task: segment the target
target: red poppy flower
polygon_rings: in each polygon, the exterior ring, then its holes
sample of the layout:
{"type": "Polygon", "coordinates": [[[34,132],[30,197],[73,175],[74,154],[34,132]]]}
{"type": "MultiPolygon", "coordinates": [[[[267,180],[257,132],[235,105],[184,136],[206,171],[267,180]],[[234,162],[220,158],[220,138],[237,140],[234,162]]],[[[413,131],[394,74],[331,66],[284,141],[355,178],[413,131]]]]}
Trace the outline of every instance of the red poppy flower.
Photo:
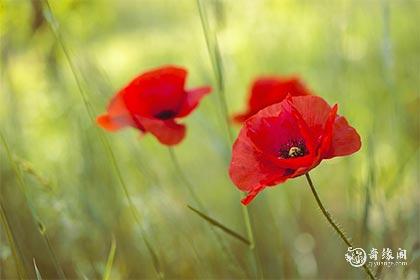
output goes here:
{"type": "Polygon", "coordinates": [[[106,113],[97,118],[97,122],[100,126],[109,131],[116,131],[122,128],[130,126],[139,130],[144,133],[151,132],[162,144],[169,145],[173,145],[177,144],[184,138],[186,129],[184,125],[176,122],[177,119],[184,117],[191,113],[198,105],[201,99],[207,94],[211,92],[211,87],[206,86],[188,90],[184,89],[187,72],[185,69],[172,66],[167,66],[147,72],[138,76],[124,88],[115,95],[109,105],[106,113]]]}
{"type": "Polygon", "coordinates": [[[270,105],[281,102],[289,94],[292,96],[296,96],[311,95],[311,93],[297,77],[279,77],[273,76],[271,77],[261,77],[255,80],[251,87],[250,94],[251,92],[246,112],[234,116],[233,119],[237,122],[241,123],[262,109],[270,105]]]}
{"type": "Polygon", "coordinates": [[[245,122],[233,146],[233,153],[229,171],[231,179],[240,190],[248,192],[248,196],[242,200],[242,204],[247,204],[261,191],[266,187],[276,185],[287,180],[304,174],[319,164],[321,160],[341,156],[349,155],[359,150],[361,146],[360,137],[354,128],[349,125],[344,117],[337,115],[337,105],[330,107],[322,98],[315,96],[301,96],[297,97],[288,97],[280,103],[272,105],[260,111],[245,122]]]}

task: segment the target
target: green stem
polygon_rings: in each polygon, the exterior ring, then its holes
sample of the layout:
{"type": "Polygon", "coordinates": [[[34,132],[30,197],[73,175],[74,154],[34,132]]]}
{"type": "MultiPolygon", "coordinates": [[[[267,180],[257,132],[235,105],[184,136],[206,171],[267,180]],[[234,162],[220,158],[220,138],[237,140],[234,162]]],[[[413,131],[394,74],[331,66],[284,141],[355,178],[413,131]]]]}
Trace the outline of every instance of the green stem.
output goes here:
{"type": "Polygon", "coordinates": [[[111,245],[107,260],[104,272],[102,278],[102,280],[109,280],[110,278],[112,268],[114,261],[116,249],[116,241],[114,236],[112,236],[111,245]]]}
{"type": "Polygon", "coordinates": [[[203,204],[194,190],[194,188],[184,173],[178,160],[173,148],[169,146],[169,151],[170,157],[173,163],[177,173],[181,178],[188,190],[191,196],[200,209],[200,210],[205,212],[205,208],[203,204]]]}
{"type": "Polygon", "coordinates": [[[60,277],[60,279],[66,279],[66,276],[59,262],[57,255],[56,255],[49,238],[44,226],[42,224],[42,228],[45,230],[40,230],[41,234],[44,238],[47,244],[48,250],[49,250],[55,265],[58,271],[58,273],[60,277]]]}
{"type": "Polygon", "coordinates": [[[11,249],[16,268],[16,271],[19,279],[24,279],[28,278],[27,275],[25,268],[23,264],[24,261],[22,256],[21,255],[13,236],[10,225],[7,218],[3,204],[2,197],[0,197],[0,221],[4,231],[6,233],[6,237],[8,241],[10,249],[11,249]]]}
{"type": "MultiPolygon", "coordinates": [[[[35,209],[28,198],[26,191],[26,185],[19,168],[13,158],[12,153],[6,140],[2,133],[0,131],[0,137],[2,141],[8,158],[17,179],[18,183],[18,187],[29,210],[32,218],[35,222],[36,213],[35,209]]],[[[62,268],[61,268],[54,252],[46,235],[45,235],[40,232],[42,237],[46,243],[49,252],[51,257],[57,273],[59,277],[65,279],[64,273],[62,273],[62,268]]],[[[7,216],[4,217],[7,218],[7,216]]]]}
{"type": "Polygon", "coordinates": [[[222,66],[220,49],[218,45],[217,38],[216,34],[211,32],[205,9],[202,4],[200,0],[197,0],[197,4],[201,21],[201,23],[205,39],[206,45],[209,55],[216,82],[219,101],[221,105],[221,108],[228,136],[230,142],[233,142],[233,134],[232,129],[230,125],[230,121],[227,103],[226,100],[224,79],[223,78],[223,68],[222,66]]]}
{"type": "MultiPolygon", "coordinates": [[[[324,216],[340,237],[349,247],[354,247],[350,240],[344,233],[337,224],[334,220],[331,215],[326,209],[322,203],[316,190],[310,177],[309,173],[305,173],[306,178],[309,185],[317,203],[324,216]]],[[[364,264],[363,267],[367,274],[369,275],[370,279],[374,280],[375,278],[372,272],[366,264],[364,264]]]]}
{"type": "MultiPolygon", "coordinates": [[[[173,163],[177,173],[180,177],[184,184],[187,188],[192,198],[198,206],[199,210],[204,213],[207,218],[207,211],[203,204],[194,190],[194,186],[190,182],[183,170],[180,164],[173,148],[169,147],[169,151],[170,157],[173,163]]],[[[235,262],[239,266],[241,266],[240,262],[233,256],[235,256],[231,251],[225,244],[222,237],[215,231],[213,227],[210,227],[211,232],[213,233],[216,239],[222,250],[226,256],[229,260],[235,262]]],[[[197,213],[199,213],[199,211],[196,211],[193,207],[188,206],[189,208],[197,213]]],[[[227,227],[222,226],[226,229],[227,227]]],[[[203,214],[199,214],[200,216],[203,214]]],[[[248,243],[249,245],[249,240],[248,243]]]]}
{"type": "MultiPolygon", "coordinates": [[[[152,260],[153,265],[159,279],[164,278],[163,268],[156,253],[148,240],[144,229],[140,221],[140,217],[123,178],[115,156],[109,143],[106,137],[99,133],[98,134],[99,138],[107,151],[112,163],[125,196],[128,202],[130,210],[134,218],[140,229],[141,235],[152,260]]],[[[83,102],[91,122],[93,123],[95,119],[93,110],[83,89],[81,81],[77,72],[76,67],[71,58],[70,53],[63,41],[58,30],[58,25],[48,1],[49,0],[44,0],[46,7],[46,12],[48,16],[46,18],[53,33],[62,49],[76,82],[82,101],[83,102]]]]}
{"type": "MultiPolygon", "coordinates": [[[[200,17],[207,48],[217,84],[219,101],[221,105],[222,112],[226,125],[227,132],[230,146],[233,142],[233,134],[230,121],[228,108],[225,93],[225,86],[223,76],[223,71],[220,48],[219,48],[216,35],[211,32],[205,9],[200,0],[196,0],[200,17]]],[[[252,252],[254,263],[258,274],[262,279],[262,272],[255,247],[255,243],[253,231],[248,208],[242,205],[242,214],[246,228],[248,238],[250,242],[249,248],[252,252]]]]}
{"type": "Polygon", "coordinates": [[[223,231],[232,236],[236,238],[247,245],[250,245],[250,242],[244,237],[238,233],[225,226],[216,220],[203,213],[189,205],[187,205],[187,207],[201,217],[214,226],[219,228],[223,231]]]}

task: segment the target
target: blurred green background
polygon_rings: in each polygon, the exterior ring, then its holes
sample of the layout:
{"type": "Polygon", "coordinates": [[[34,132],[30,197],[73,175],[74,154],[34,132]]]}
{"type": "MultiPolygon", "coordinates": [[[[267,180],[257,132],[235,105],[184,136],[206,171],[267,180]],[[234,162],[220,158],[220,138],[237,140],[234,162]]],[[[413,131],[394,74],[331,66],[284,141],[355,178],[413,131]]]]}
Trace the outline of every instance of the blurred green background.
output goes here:
{"type": "MultiPolygon", "coordinates": [[[[202,0],[202,18],[195,0],[128,0],[120,1],[98,0],[50,0],[51,12],[43,0],[0,0],[0,134],[0,200],[1,206],[0,249],[0,278],[30,277],[96,279],[158,278],[153,265],[158,263],[166,278],[348,278],[365,278],[363,271],[350,266],[344,258],[347,248],[324,220],[303,177],[297,178],[262,193],[249,207],[256,243],[255,249],[261,270],[256,273],[252,253],[245,244],[217,229],[211,228],[207,222],[187,208],[187,204],[198,206],[187,190],[186,182],[171,160],[170,152],[151,136],[139,137],[138,132],[130,129],[111,135],[98,128],[92,118],[105,110],[111,96],[136,75],[148,69],[168,64],[184,66],[189,70],[188,87],[211,84],[215,90],[185,122],[188,126],[187,138],[173,150],[185,175],[203,203],[207,214],[242,235],[247,236],[238,192],[227,175],[231,146],[227,133],[219,82],[222,77],[229,114],[245,109],[248,88],[253,79],[262,74],[299,75],[311,89],[330,103],[339,103],[339,110],[362,135],[362,150],[352,156],[325,161],[310,173],[323,201],[357,246],[365,248],[407,249],[408,266],[379,267],[383,279],[419,279],[420,235],[419,186],[420,0],[339,0],[335,1],[283,0],[202,0]],[[125,184],[137,212],[139,223],[134,219],[123,188],[125,184]],[[214,75],[210,57],[223,69],[222,76],[214,75]],[[143,238],[147,239],[155,255],[153,260],[143,238]],[[202,19],[207,19],[208,27],[203,30],[202,19]],[[204,36],[210,39],[210,55],[204,36]]],[[[235,136],[240,127],[233,126],[235,136]]]]}

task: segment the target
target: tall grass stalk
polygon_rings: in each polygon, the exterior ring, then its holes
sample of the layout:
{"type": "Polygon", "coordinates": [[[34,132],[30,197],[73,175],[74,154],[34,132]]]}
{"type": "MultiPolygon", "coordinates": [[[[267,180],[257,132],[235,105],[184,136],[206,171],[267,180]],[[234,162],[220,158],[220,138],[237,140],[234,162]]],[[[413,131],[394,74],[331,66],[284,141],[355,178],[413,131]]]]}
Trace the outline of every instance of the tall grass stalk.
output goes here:
{"type": "Polygon", "coordinates": [[[175,168],[176,172],[179,176],[182,181],[183,182],[194,201],[202,211],[206,211],[204,205],[196,193],[194,189],[194,187],[190,182],[185,174],[182,169],[178,159],[173,148],[169,146],[169,152],[171,160],[175,168]]]}
{"type": "Polygon", "coordinates": [[[367,149],[368,155],[368,177],[365,184],[365,201],[364,206],[362,223],[361,232],[362,244],[365,245],[369,242],[370,234],[369,228],[368,228],[370,212],[372,201],[372,191],[375,184],[376,177],[375,175],[374,146],[372,142],[372,139],[369,135],[368,141],[368,145],[367,149]]]}
{"type": "MultiPolygon", "coordinates": [[[[28,277],[26,271],[25,267],[23,264],[24,262],[22,254],[19,249],[14,238],[10,224],[8,220],[6,212],[3,203],[3,194],[0,197],[0,221],[3,229],[6,235],[7,240],[9,244],[10,249],[12,253],[15,264],[17,274],[20,279],[24,279],[28,277]]],[[[6,153],[8,150],[7,142],[0,131],[0,137],[5,147],[6,153]]],[[[9,154],[6,155],[9,156],[9,154]]]]}
{"type": "Polygon", "coordinates": [[[33,263],[36,274],[36,279],[38,280],[42,280],[42,276],[38,268],[34,257],[33,259],[33,263]]]}
{"type": "MultiPolygon", "coordinates": [[[[394,71],[395,67],[394,57],[393,46],[391,35],[391,15],[390,0],[382,0],[380,1],[382,13],[383,34],[382,39],[382,55],[384,72],[384,78],[386,86],[386,90],[390,96],[391,106],[391,125],[393,130],[399,130],[399,124],[403,118],[401,113],[403,110],[401,105],[401,100],[397,91],[397,87],[395,79],[394,71]]],[[[397,146],[401,140],[398,133],[393,133],[392,136],[394,140],[397,146]]]]}
{"type": "Polygon", "coordinates": [[[53,258],[54,264],[58,271],[58,273],[60,277],[60,279],[66,279],[65,273],[64,272],[62,268],[58,259],[57,255],[56,255],[49,238],[48,235],[47,230],[45,226],[42,222],[38,221],[39,230],[41,234],[45,240],[49,251],[53,258]]]}
{"type": "MultiPolygon", "coordinates": [[[[22,177],[22,175],[16,163],[13,159],[12,153],[6,140],[0,131],[0,137],[3,143],[3,146],[16,177],[18,181],[18,190],[22,193],[25,204],[27,205],[30,211],[32,221],[36,224],[35,215],[36,217],[35,211],[28,199],[26,192],[26,188],[25,183],[22,177]]],[[[41,233],[41,236],[44,240],[47,245],[47,249],[52,259],[53,265],[55,269],[58,276],[65,278],[55,254],[46,235],[41,233]]],[[[4,209],[2,207],[3,211],[4,213],[4,209]]]]}
{"type": "MultiPolygon", "coordinates": [[[[135,150],[140,154],[136,157],[139,170],[146,179],[151,180],[152,184],[156,186],[165,191],[162,185],[162,183],[159,177],[156,173],[155,170],[151,169],[149,165],[140,160],[143,156],[139,150],[140,149],[135,150]]],[[[214,233],[215,240],[222,250],[223,254],[229,262],[229,263],[238,262],[234,259],[233,254],[229,248],[225,245],[221,236],[210,227],[209,229],[214,233]]],[[[187,243],[190,245],[196,259],[198,263],[204,267],[205,263],[202,256],[199,255],[195,246],[192,240],[187,243]]],[[[179,228],[179,226],[175,220],[170,219],[169,221],[177,230],[181,230],[181,234],[188,235],[188,233],[179,228]]],[[[180,175],[179,169],[182,171],[177,158],[175,158],[176,163],[175,167],[178,175],[182,176],[186,178],[185,174],[180,175]]],[[[194,188],[188,180],[186,183],[183,181],[184,184],[195,193],[192,188],[194,188]]],[[[162,206],[168,206],[163,203],[162,206]]],[[[200,201],[201,200],[197,200],[199,205],[200,201]]],[[[194,196],[198,198],[197,194],[194,196]]]]}
{"type": "Polygon", "coordinates": [[[205,9],[200,0],[196,0],[198,8],[207,49],[208,51],[212,67],[215,76],[217,87],[218,96],[222,111],[222,115],[224,119],[227,132],[230,142],[233,142],[233,133],[231,128],[228,108],[225,93],[225,87],[223,75],[223,71],[221,55],[219,46],[217,40],[217,35],[211,32],[205,9]]]}
{"type": "Polygon", "coordinates": [[[210,217],[206,214],[205,214],[200,211],[189,205],[187,205],[188,208],[204,219],[211,224],[219,228],[223,231],[240,241],[246,244],[246,245],[250,245],[250,241],[238,233],[225,226],[216,220],[210,217]]]}
{"type": "Polygon", "coordinates": [[[18,275],[19,279],[26,279],[28,278],[25,267],[24,268],[23,261],[24,263],[23,258],[21,253],[14,239],[13,233],[12,233],[10,225],[7,218],[3,204],[3,200],[1,196],[0,197],[0,221],[3,229],[6,235],[7,240],[11,251],[13,256],[13,259],[15,263],[15,267],[17,275],[18,275]]]}
{"type": "Polygon", "coordinates": [[[39,173],[32,165],[31,163],[23,159],[18,157],[15,154],[14,159],[14,160],[21,170],[31,176],[46,190],[50,192],[54,192],[55,191],[50,181],[39,173]]]}
{"type": "MultiPolygon", "coordinates": [[[[324,216],[340,237],[349,247],[355,248],[348,237],[346,236],[344,232],[337,223],[332,217],[331,215],[326,209],[322,203],[316,190],[310,177],[309,173],[305,173],[306,178],[312,192],[319,208],[324,216]]],[[[365,271],[368,275],[370,279],[374,280],[375,278],[372,271],[370,269],[365,263],[363,267],[365,271]]]]}
{"type": "MultiPolygon", "coordinates": [[[[199,208],[201,212],[207,214],[207,210],[203,204],[194,190],[194,187],[189,180],[183,170],[181,166],[173,148],[169,146],[169,152],[171,160],[179,176],[183,183],[187,188],[192,198],[199,208]]],[[[235,258],[235,254],[227,247],[222,238],[217,231],[216,232],[212,226],[208,227],[214,235],[218,243],[228,260],[235,262],[239,266],[241,266],[239,261],[235,258]]],[[[235,232],[229,229],[229,230],[224,232],[235,232]]],[[[195,211],[191,207],[187,206],[192,210],[195,211]]],[[[239,236],[232,235],[237,238],[239,236]]],[[[224,228],[228,229],[225,225],[224,228]]],[[[248,245],[250,243],[248,240],[248,245]]]]}
{"type": "Polygon", "coordinates": [[[114,236],[112,236],[111,245],[110,250],[108,255],[106,264],[103,275],[102,279],[105,280],[109,280],[110,278],[111,273],[116,251],[116,241],[114,236]]]}
{"type": "MultiPolygon", "coordinates": [[[[222,61],[220,49],[218,43],[216,33],[211,32],[205,8],[200,0],[196,0],[207,48],[214,73],[216,79],[218,96],[224,118],[230,146],[233,142],[233,135],[225,93],[225,86],[224,82],[222,61]]],[[[248,238],[250,242],[249,248],[252,252],[253,260],[258,277],[262,277],[262,271],[258,257],[257,251],[255,249],[255,242],[252,225],[248,208],[242,204],[242,214],[247,233],[248,238]]],[[[240,197],[244,197],[242,193],[240,197]]]]}
{"type": "Polygon", "coordinates": [[[382,50],[383,62],[385,70],[385,79],[387,84],[390,89],[390,94],[395,95],[395,92],[391,92],[395,89],[395,82],[393,74],[394,67],[394,63],[393,48],[391,37],[390,10],[390,5],[389,0],[381,0],[381,1],[383,28],[382,50]]]}
{"type": "MultiPolygon", "coordinates": [[[[164,278],[164,274],[163,267],[156,253],[151,244],[146,237],[146,233],[141,223],[140,218],[134,203],[129,193],[119,167],[117,163],[115,155],[107,138],[96,128],[95,130],[106,150],[121,186],[124,194],[128,202],[130,210],[135,220],[139,227],[141,235],[149,253],[158,278],[164,278]]],[[[58,23],[49,4],[48,0],[44,0],[46,8],[44,11],[44,15],[53,33],[63,52],[70,67],[70,69],[75,79],[80,95],[89,117],[90,120],[93,124],[95,121],[95,114],[84,92],[76,67],[71,58],[70,53],[61,36],[58,29],[58,23]]]]}

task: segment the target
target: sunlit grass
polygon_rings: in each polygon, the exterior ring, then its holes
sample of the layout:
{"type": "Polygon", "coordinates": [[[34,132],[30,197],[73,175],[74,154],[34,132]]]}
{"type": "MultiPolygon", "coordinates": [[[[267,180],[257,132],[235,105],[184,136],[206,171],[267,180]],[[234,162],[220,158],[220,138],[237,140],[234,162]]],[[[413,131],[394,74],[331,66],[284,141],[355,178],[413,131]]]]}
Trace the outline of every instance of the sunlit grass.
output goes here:
{"type": "Polygon", "coordinates": [[[384,268],[380,272],[385,279],[419,278],[419,186],[418,182],[419,124],[418,120],[420,44],[416,23],[420,8],[417,0],[389,1],[240,1],[120,1],[50,1],[53,18],[44,2],[40,1],[44,17],[39,17],[37,1],[0,0],[0,117],[2,141],[0,148],[0,278],[81,278],[121,279],[166,277],[171,278],[251,278],[259,275],[268,278],[364,278],[362,270],[352,268],[344,259],[346,248],[323,219],[303,178],[297,178],[265,192],[248,207],[253,228],[253,239],[244,221],[239,194],[227,175],[231,144],[239,128],[229,123],[230,115],[244,108],[249,85],[256,76],[266,74],[297,74],[303,78],[308,87],[331,103],[339,102],[339,113],[345,115],[362,135],[363,149],[353,156],[322,163],[311,175],[324,202],[356,244],[363,244],[364,248],[403,248],[408,250],[409,266],[384,268]],[[145,70],[165,64],[180,64],[189,70],[188,86],[210,84],[215,90],[185,122],[188,128],[186,140],[175,148],[177,167],[167,149],[150,136],[139,137],[133,129],[107,135],[95,125],[95,115],[104,111],[110,97],[134,76],[145,70]],[[209,218],[256,245],[253,255],[246,243],[211,225],[209,218]],[[186,206],[190,204],[209,219],[201,218],[186,206]]]}

